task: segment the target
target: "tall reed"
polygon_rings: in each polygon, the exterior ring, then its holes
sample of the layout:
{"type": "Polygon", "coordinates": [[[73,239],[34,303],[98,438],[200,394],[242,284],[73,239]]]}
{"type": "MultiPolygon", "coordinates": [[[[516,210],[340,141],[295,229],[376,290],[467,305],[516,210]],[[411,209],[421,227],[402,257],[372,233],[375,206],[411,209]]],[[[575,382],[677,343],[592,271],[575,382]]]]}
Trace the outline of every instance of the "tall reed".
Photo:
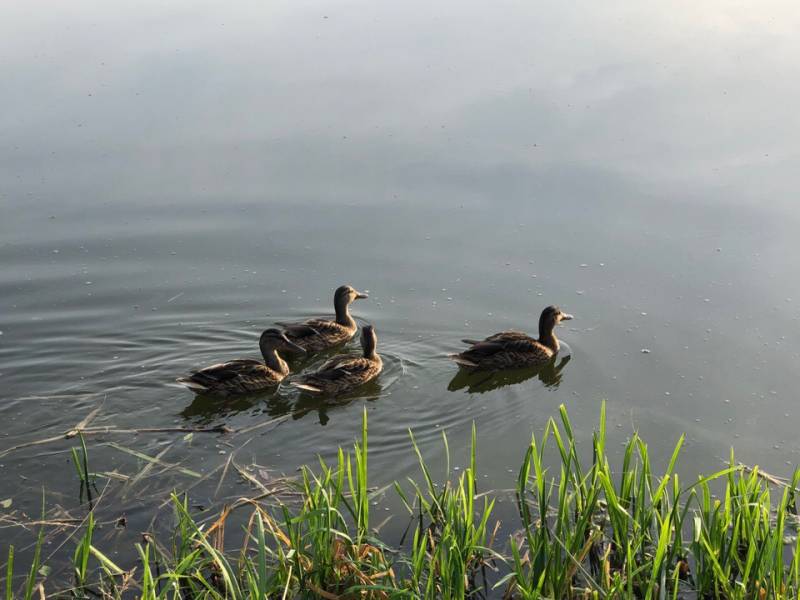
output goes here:
{"type": "MultiPolygon", "coordinates": [[[[587,447],[579,448],[567,411],[562,405],[558,419],[550,419],[541,436],[532,435],[515,480],[514,498],[519,521],[507,543],[496,539],[498,524],[493,522],[496,494],[478,490],[476,430],[472,428],[468,467],[452,480],[447,436],[442,439],[447,475],[437,484],[413,433],[409,433],[422,477],[393,485],[411,519],[410,534],[393,547],[378,538],[370,520],[370,505],[388,489],[369,486],[367,416],[364,412],[360,439],[350,452],[340,449],[331,464],[321,460],[316,468],[303,467],[295,485],[300,501],[248,502],[253,510],[233,549],[224,529],[232,510],[226,507],[209,526],[195,520],[186,495],[172,494],[176,525],[171,540],[164,545],[148,533],[136,547],[138,560],[124,570],[94,545],[95,517],[90,512],[73,552],[73,583],[65,593],[74,598],[216,599],[275,598],[376,598],[451,599],[472,597],[537,598],[613,598],[657,600],[687,596],[731,600],[800,598],[800,548],[797,509],[800,469],[785,481],[737,464],[732,451],[727,467],[706,477],[683,483],[676,470],[684,439],[679,437],[665,470],[655,475],[646,443],[635,434],[627,441],[619,469],[611,469],[607,454],[606,405],[601,406],[599,426],[587,447]]],[[[5,600],[44,593],[40,559],[45,526],[41,526],[28,574],[16,589],[13,580],[15,548],[8,549],[5,600]]],[[[82,481],[90,481],[85,444],[74,456],[82,481]]]]}

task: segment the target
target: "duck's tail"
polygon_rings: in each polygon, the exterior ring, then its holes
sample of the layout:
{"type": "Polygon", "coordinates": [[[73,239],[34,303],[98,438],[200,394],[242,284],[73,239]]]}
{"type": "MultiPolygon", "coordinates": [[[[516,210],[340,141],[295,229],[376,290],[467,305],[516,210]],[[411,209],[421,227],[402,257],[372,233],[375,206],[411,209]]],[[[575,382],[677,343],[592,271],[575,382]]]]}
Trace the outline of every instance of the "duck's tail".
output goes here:
{"type": "Polygon", "coordinates": [[[459,354],[452,354],[448,355],[448,359],[449,358],[461,366],[468,367],[478,367],[478,364],[465,358],[459,354]]]}
{"type": "Polygon", "coordinates": [[[474,345],[480,343],[480,340],[466,339],[462,339],[461,341],[465,344],[470,345],[474,345]]]}
{"type": "Polygon", "coordinates": [[[305,383],[295,381],[291,382],[292,386],[302,390],[308,391],[314,393],[321,393],[322,391],[321,389],[312,385],[305,383]]]}
{"type": "Polygon", "coordinates": [[[194,380],[190,377],[180,377],[176,379],[176,382],[184,386],[193,391],[199,392],[203,392],[208,391],[209,388],[205,385],[198,382],[194,380]]]}

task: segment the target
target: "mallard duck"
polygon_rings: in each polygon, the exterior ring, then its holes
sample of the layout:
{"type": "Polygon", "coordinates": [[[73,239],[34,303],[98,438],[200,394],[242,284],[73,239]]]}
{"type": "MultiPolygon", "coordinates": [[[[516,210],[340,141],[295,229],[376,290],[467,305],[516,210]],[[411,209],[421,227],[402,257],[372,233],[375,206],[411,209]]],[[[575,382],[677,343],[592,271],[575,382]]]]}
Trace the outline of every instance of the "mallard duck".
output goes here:
{"type": "Polygon", "coordinates": [[[293,386],[309,392],[335,396],[345,393],[374,379],[382,370],[382,358],[376,353],[377,337],[374,327],[370,325],[362,327],[361,338],[363,353],[362,357],[346,356],[338,356],[326,362],[316,371],[291,382],[293,386]]]}
{"type": "Polygon", "coordinates": [[[276,323],[284,328],[285,335],[295,344],[309,353],[319,352],[348,341],[354,336],[357,330],[357,324],[350,314],[349,309],[350,304],[357,299],[364,299],[369,296],[365,293],[359,292],[349,285],[343,285],[336,289],[334,296],[335,320],[320,318],[311,319],[301,323],[276,323]]]}
{"type": "Polygon", "coordinates": [[[542,311],[539,322],[539,338],[535,339],[519,331],[507,331],[494,334],[481,341],[467,339],[461,340],[472,346],[462,353],[450,355],[454,361],[464,367],[492,370],[516,368],[540,365],[549,361],[559,351],[559,343],[554,332],[555,327],[564,320],[571,320],[573,316],[565,313],[555,306],[548,306],[542,311]]]}
{"type": "Polygon", "coordinates": [[[278,329],[266,329],[261,335],[259,345],[264,362],[252,359],[240,359],[212,365],[194,372],[187,377],[178,378],[177,381],[197,393],[205,393],[221,395],[231,395],[255,392],[277,385],[290,373],[287,363],[278,355],[278,350],[286,350],[303,353],[306,351],[292,342],[278,329]]]}

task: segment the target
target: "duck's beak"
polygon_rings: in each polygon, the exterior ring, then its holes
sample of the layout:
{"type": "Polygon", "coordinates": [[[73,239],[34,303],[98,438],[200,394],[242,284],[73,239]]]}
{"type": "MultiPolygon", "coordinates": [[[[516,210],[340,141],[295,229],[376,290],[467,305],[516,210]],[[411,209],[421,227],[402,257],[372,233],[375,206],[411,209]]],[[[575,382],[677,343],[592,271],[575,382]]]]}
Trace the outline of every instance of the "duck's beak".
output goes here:
{"type": "Polygon", "coordinates": [[[285,347],[290,350],[297,353],[302,354],[307,354],[306,350],[300,346],[294,343],[290,340],[284,335],[282,337],[285,347]]]}
{"type": "Polygon", "coordinates": [[[366,299],[368,298],[368,294],[363,292],[356,292],[356,294],[355,298],[358,299],[366,299]]]}
{"type": "Polygon", "coordinates": [[[561,313],[561,320],[571,320],[575,317],[573,315],[565,313],[561,313]]]}

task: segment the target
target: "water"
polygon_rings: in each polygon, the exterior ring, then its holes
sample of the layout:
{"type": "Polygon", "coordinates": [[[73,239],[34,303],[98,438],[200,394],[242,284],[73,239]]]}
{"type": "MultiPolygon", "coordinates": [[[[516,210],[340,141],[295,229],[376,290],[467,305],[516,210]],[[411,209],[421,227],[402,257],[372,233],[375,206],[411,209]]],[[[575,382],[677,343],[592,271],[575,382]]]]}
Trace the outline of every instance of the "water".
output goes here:
{"type": "MultiPolygon", "coordinates": [[[[412,428],[433,464],[442,467],[440,431],[450,435],[454,466],[463,466],[471,423],[476,422],[484,488],[509,488],[528,441],[566,403],[579,438],[588,441],[605,398],[615,447],[637,429],[664,463],[681,432],[688,434],[681,474],[718,471],[733,445],[740,460],[783,475],[800,459],[796,382],[800,304],[797,191],[799,11],[789,2],[678,4],[401,3],[241,3],[231,8],[195,3],[116,5],[84,1],[66,7],[8,3],[1,8],[4,104],[0,117],[0,379],[0,450],[63,434],[100,407],[91,425],[122,429],[226,426],[239,433],[114,433],[89,437],[91,470],[129,479],[103,502],[101,544],[126,556],[143,529],[169,529],[168,510],[159,507],[172,487],[192,487],[192,502],[209,510],[253,490],[231,472],[219,481],[227,460],[289,474],[357,437],[364,407],[370,416],[371,468],[377,484],[417,474],[407,432],[412,428]],[[371,292],[353,307],[358,320],[375,324],[386,369],[377,382],[344,403],[314,404],[291,390],[217,404],[197,399],[171,382],[192,368],[229,358],[257,356],[257,335],[273,322],[330,313],[333,289],[344,282],[371,292]],[[460,385],[447,353],[459,350],[461,337],[480,337],[511,327],[535,331],[540,309],[553,302],[577,317],[559,331],[570,358],[556,376],[515,376],[460,385]],[[161,463],[135,479],[148,463],[108,443],[160,457],[161,463]],[[163,463],[214,475],[201,482],[163,463]],[[123,514],[127,528],[112,525],[123,514]]],[[[22,448],[0,457],[0,499],[13,499],[5,518],[38,516],[43,486],[50,505],[83,517],[67,440],[22,448]]],[[[54,567],[72,551],[55,533],[45,551],[54,567]]],[[[2,537],[24,551],[31,534],[9,526],[2,537]]],[[[510,522],[514,512],[500,503],[497,514],[510,522]]],[[[380,501],[394,512],[395,498],[380,501]]]]}

